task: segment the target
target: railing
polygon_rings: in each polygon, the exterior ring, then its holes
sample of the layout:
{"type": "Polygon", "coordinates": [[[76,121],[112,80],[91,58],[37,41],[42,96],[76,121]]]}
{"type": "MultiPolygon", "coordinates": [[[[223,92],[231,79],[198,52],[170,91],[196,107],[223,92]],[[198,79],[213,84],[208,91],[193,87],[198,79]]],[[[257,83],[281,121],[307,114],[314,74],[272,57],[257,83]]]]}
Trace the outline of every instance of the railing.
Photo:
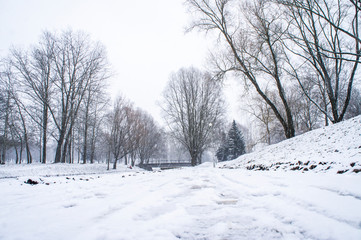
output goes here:
{"type": "Polygon", "coordinates": [[[191,162],[189,161],[183,161],[175,160],[177,161],[168,160],[167,161],[163,161],[151,162],[138,165],[138,166],[147,170],[151,170],[154,168],[169,169],[182,167],[186,167],[191,166],[191,162]]]}

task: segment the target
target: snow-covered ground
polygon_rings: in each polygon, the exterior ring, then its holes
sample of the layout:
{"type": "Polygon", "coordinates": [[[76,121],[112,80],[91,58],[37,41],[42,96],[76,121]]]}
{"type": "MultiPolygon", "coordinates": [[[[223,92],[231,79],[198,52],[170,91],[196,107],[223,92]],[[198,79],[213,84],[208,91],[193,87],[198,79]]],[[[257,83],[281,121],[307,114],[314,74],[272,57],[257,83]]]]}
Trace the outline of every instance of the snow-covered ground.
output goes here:
{"type": "Polygon", "coordinates": [[[89,240],[108,239],[120,240],[149,239],[188,239],[207,240],[228,239],[361,239],[361,174],[353,170],[361,168],[361,116],[349,121],[314,131],[270,147],[262,151],[248,154],[228,163],[219,164],[221,168],[213,168],[209,162],[197,167],[149,172],[136,168],[130,169],[121,165],[119,170],[107,172],[105,164],[86,165],[48,164],[0,166],[0,240],[20,239],[29,240],[85,239],[89,240]],[[35,185],[25,184],[30,178],[39,183],[35,185]],[[246,168],[255,170],[262,168],[270,171],[250,171],[246,168]],[[336,172],[348,170],[344,175],[336,172]]]}
{"type": "Polygon", "coordinates": [[[361,175],[346,175],[291,172],[259,172],[234,169],[219,169],[206,165],[193,168],[176,169],[159,172],[130,172],[113,174],[47,177],[32,179],[41,182],[36,185],[25,184],[27,177],[0,179],[1,198],[0,211],[0,240],[19,239],[130,239],[306,239],[361,239],[361,175]]]}
{"type": "Polygon", "coordinates": [[[253,170],[270,170],[293,171],[303,171],[342,173],[353,174],[357,173],[361,174],[361,116],[326,127],[314,130],[288,140],[270,146],[262,150],[248,154],[242,156],[236,160],[220,164],[223,168],[245,168],[253,170]]]}
{"type": "Polygon", "coordinates": [[[112,170],[112,165],[110,166],[111,170],[107,172],[107,167],[104,163],[86,164],[48,164],[34,163],[30,165],[26,164],[18,164],[10,163],[12,164],[0,165],[0,179],[5,178],[30,177],[39,177],[62,176],[68,176],[100,174],[105,174],[121,172],[132,171],[129,167],[122,164],[118,164],[116,170],[112,170]]]}

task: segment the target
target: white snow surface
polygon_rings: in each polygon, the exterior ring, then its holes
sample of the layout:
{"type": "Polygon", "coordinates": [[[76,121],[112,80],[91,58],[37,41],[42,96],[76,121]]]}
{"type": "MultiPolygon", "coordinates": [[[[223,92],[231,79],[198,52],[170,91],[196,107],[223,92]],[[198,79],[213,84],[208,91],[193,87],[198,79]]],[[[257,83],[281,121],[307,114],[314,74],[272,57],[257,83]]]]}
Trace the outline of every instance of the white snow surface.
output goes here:
{"type": "Polygon", "coordinates": [[[18,164],[10,163],[12,164],[0,165],[0,179],[3,178],[32,177],[39,177],[62,176],[90,175],[95,174],[105,174],[121,172],[132,171],[128,166],[122,164],[118,164],[117,170],[112,170],[112,165],[110,166],[111,170],[107,171],[107,167],[104,163],[84,164],[48,164],[34,163],[30,165],[26,164],[18,164]]]}
{"type": "Polygon", "coordinates": [[[45,177],[33,179],[41,183],[36,185],[25,184],[27,177],[0,179],[1,198],[0,211],[0,240],[18,239],[30,240],[43,239],[165,239],[322,239],[361,239],[361,175],[346,175],[292,172],[268,171],[259,172],[236,169],[220,169],[207,166],[170,170],[158,172],[133,172],[97,175],[45,177]]]}
{"type": "Polygon", "coordinates": [[[268,170],[295,171],[304,171],[325,172],[353,174],[357,172],[361,171],[361,115],[352,119],[345,121],[326,127],[314,130],[301,135],[264,148],[263,150],[243,155],[235,160],[219,164],[219,166],[226,168],[243,168],[255,170],[260,170],[264,169],[268,170]]]}
{"type": "Polygon", "coordinates": [[[54,164],[38,165],[10,165],[0,166],[0,240],[7,240],[56,240],[66,239],[83,240],[132,240],[136,239],[149,240],[195,239],[199,240],[280,239],[361,239],[361,173],[352,172],[360,165],[360,117],[297,137],[299,144],[292,139],[270,147],[263,151],[246,155],[219,168],[213,168],[211,163],[202,164],[198,167],[149,172],[137,168],[129,169],[119,164],[120,170],[106,172],[106,164],[84,165],[54,164]],[[319,164],[311,171],[290,171],[294,167],[308,167],[312,164],[305,165],[304,161],[312,161],[317,164],[322,158],[326,165],[319,164]],[[269,171],[250,171],[245,168],[251,164],[269,166],[269,171]],[[24,184],[30,178],[40,183],[36,185],[24,184]],[[279,168],[267,164],[267,159],[273,163],[282,162],[279,168]],[[344,174],[336,174],[340,169],[345,170],[350,169],[344,174]],[[325,170],[324,166],[330,166],[329,171],[325,170]],[[248,165],[241,162],[253,161],[248,165]],[[355,162],[354,168],[348,164],[355,162]]]}

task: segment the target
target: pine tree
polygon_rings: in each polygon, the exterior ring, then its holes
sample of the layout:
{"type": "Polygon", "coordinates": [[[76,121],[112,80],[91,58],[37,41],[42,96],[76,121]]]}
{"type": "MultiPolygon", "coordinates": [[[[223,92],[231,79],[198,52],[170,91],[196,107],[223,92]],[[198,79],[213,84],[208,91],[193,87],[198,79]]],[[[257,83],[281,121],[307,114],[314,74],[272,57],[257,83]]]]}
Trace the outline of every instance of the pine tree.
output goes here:
{"type": "Polygon", "coordinates": [[[218,161],[223,161],[232,160],[236,158],[245,153],[245,145],[244,141],[243,136],[240,130],[239,130],[235,121],[233,121],[232,125],[228,133],[227,137],[223,137],[222,143],[221,145],[218,149],[216,153],[216,154],[218,161]]]}
{"type": "Polygon", "coordinates": [[[236,158],[245,153],[245,145],[242,133],[240,131],[237,126],[235,121],[233,121],[232,126],[228,133],[228,160],[231,160],[236,158]]]}

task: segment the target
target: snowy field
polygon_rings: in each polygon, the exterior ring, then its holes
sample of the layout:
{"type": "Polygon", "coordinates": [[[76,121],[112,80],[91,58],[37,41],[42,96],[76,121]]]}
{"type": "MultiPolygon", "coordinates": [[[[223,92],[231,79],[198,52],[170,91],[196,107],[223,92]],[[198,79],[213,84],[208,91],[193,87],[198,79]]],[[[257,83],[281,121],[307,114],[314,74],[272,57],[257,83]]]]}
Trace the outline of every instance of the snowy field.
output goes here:
{"type": "Polygon", "coordinates": [[[143,172],[135,170],[124,173],[111,174],[46,177],[33,179],[42,183],[35,185],[23,184],[29,178],[23,177],[0,180],[1,195],[0,214],[0,239],[54,239],[211,239],[361,239],[361,175],[357,174],[350,175],[322,174],[294,172],[261,172],[226,169],[214,169],[208,164],[194,168],[177,169],[159,172],[143,172]]]}
{"type": "Polygon", "coordinates": [[[136,168],[130,169],[120,165],[118,170],[106,171],[105,164],[84,165],[54,164],[10,165],[0,166],[0,240],[85,239],[143,240],[172,239],[198,240],[281,239],[334,239],[361,240],[361,173],[357,170],[361,168],[361,116],[345,122],[311,132],[269,147],[261,151],[245,155],[234,161],[218,164],[219,168],[213,168],[212,164],[206,163],[198,167],[149,172],[136,168]],[[29,178],[40,183],[35,185],[24,184],[29,178]]]}

